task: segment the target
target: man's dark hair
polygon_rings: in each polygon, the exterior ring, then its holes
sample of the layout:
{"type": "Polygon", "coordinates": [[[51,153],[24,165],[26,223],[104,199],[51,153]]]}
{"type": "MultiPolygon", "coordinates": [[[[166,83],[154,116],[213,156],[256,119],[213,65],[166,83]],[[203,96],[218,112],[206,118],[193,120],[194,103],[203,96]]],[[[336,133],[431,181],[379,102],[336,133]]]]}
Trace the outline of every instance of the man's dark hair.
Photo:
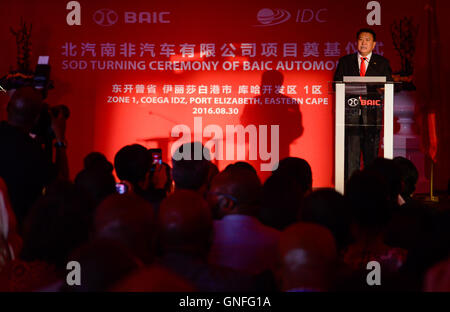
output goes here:
{"type": "Polygon", "coordinates": [[[384,177],[375,171],[371,170],[356,171],[346,184],[345,195],[346,204],[350,211],[353,221],[360,226],[369,230],[382,230],[387,226],[391,217],[392,210],[392,201],[390,198],[390,189],[384,177]]]}
{"type": "Polygon", "coordinates": [[[291,178],[301,187],[303,192],[305,192],[312,189],[312,171],[310,166],[308,162],[302,158],[292,157],[288,157],[281,160],[277,169],[273,173],[273,175],[277,175],[284,179],[288,179],[291,178]]]}
{"type": "Polygon", "coordinates": [[[373,40],[376,41],[376,34],[373,29],[367,28],[362,28],[360,29],[359,29],[356,35],[356,39],[358,40],[361,33],[369,33],[373,36],[373,40]]]}
{"type": "Polygon", "coordinates": [[[119,150],[115,156],[114,163],[115,168],[117,175],[119,179],[128,181],[134,185],[141,181],[145,179],[147,173],[149,172],[151,164],[151,158],[148,151],[144,146],[137,144],[128,145],[119,150]]]}
{"type": "Polygon", "coordinates": [[[299,221],[304,222],[315,223],[323,226],[329,229],[334,235],[338,249],[340,250],[348,244],[350,240],[350,213],[345,204],[344,197],[333,189],[329,188],[323,188],[315,191],[306,197],[302,203],[301,209],[299,212],[299,221]]]}
{"type": "Polygon", "coordinates": [[[373,162],[366,166],[365,171],[372,171],[381,176],[384,180],[388,189],[389,194],[389,198],[395,206],[396,202],[397,204],[398,196],[401,191],[401,179],[400,172],[398,168],[392,159],[387,159],[379,157],[374,160],[373,162]]]}
{"type": "Polygon", "coordinates": [[[210,162],[207,157],[203,154],[205,148],[200,142],[190,142],[180,146],[175,153],[183,155],[186,149],[191,152],[189,159],[184,159],[176,160],[174,156],[172,160],[173,166],[172,173],[176,188],[180,189],[197,190],[208,183],[208,177],[210,169],[210,162]],[[201,159],[195,159],[195,150],[201,150],[201,159]]]}
{"type": "Polygon", "coordinates": [[[84,159],[84,169],[89,170],[101,170],[107,172],[112,172],[113,170],[113,166],[102,153],[96,152],[90,152],[84,159]]]}
{"type": "Polygon", "coordinates": [[[414,164],[409,160],[403,157],[394,157],[393,161],[398,168],[400,172],[401,178],[403,185],[402,189],[401,194],[403,198],[410,197],[415,190],[416,185],[418,178],[418,171],[414,164]]]}
{"type": "Polygon", "coordinates": [[[43,106],[42,99],[42,94],[37,90],[31,87],[24,87],[15,91],[7,105],[8,121],[13,123],[18,126],[25,127],[31,127],[35,124],[43,106]]]}
{"type": "Polygon", "coordinates": [[[91,200],[93,205],[96,206],[104,199],[108,196],[116,192],[115,187],[115,181],[114,177],[111,172],[100,170],[92,170],[84,169],[78,173],[75,179],[74,183],[88,195],[91,200]]]}
{"type": "Polygon", "coordinates": [[[288,157],[281,160],[278,167],[266,181],[263,187],[262,202],[262,206],[259,213],[259,217],[260,221],[267,225],[275,228],[279,230],[283,230],[288,226],[296,222],[304,195],[312,189],[312,173],[311,168],[307,161],[303,159],[295,157],[288,157]]]}
{"type": "Polygon", "coordinates": [[[250,163],[242,161],[238,161],[238,162],[231,164],[230,164],[223,170],[231,170],[231,169],[236,167],[237,168],[244,168],[249,170],[257,174],[257,172],[256,170],[250,163]]]}

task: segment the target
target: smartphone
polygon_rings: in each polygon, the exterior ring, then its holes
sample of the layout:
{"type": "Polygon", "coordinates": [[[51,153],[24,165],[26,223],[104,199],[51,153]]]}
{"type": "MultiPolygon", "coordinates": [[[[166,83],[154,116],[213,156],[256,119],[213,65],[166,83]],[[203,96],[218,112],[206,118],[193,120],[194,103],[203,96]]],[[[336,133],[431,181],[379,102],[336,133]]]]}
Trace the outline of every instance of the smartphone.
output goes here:
{"type": "Polygon", "coordinates": [[[124,194],[128,192],[128,186],[124,183],[116,183],[116,192],[119,194],[124,194]]]}
{"type": "Polygon", "coordinates": [[[162,150],[160,149],[149,149],[151,156],[152,165],[157,165],[157,164],[161,165],[162,163],[162,150]]]}

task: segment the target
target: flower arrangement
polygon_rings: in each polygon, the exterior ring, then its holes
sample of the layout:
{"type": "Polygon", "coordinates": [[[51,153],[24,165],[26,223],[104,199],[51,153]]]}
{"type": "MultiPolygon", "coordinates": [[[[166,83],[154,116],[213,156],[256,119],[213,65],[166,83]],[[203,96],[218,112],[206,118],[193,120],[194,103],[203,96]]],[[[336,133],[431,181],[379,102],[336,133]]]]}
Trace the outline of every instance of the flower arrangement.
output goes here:
{"type": "Polygon", "coordinates": [[[391,24],[391,34],[395,50],[398,52],[401,60],[401,70],[393,74],[394,81],[402,83],[402,90],[415,90],[416,88],[413,82],[413,77],[414,69],[413,62],[416,45],[416,40],[418,32],[418,26],[414,24],[412,17],[405,17],[396,21],[391,24]]]}
{"type": "Polygon", "coordinates": [[[18,87],[31,84],[34,76],[33,72],[30,68],[31,44],[31,34],[32,26],[30,23],[29,27],[21,18],[20,27],[17,31],[11,27],[10,29],[11,33],[15,36],[16,40],[17,48],[17,69],[15,70],[11,69],[7,75],[0,79],[0,85],[7,90],[14,89],[18,88],[18,87]]]}

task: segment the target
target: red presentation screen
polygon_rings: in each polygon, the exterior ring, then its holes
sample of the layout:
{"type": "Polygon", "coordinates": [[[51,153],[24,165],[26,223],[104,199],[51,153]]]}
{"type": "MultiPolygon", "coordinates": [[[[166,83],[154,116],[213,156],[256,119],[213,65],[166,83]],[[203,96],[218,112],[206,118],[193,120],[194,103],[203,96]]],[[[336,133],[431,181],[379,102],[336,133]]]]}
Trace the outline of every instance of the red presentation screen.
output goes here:
{"type": "MultiPolygon", "coordinates": [[[[14,68],[16,55],[15,39],[9,32],[9,27],[19,27],[21,17],[28,23],[32,23],[32,64],[41,55],[48,55],[55,88],[49,92],[47,100],[50,105],[65,104],[72,110],[68,125],[68,135],[71,175],[75,175],[81,168],[83,156],[92,151],[102,152],[111,160],[119,149],[127,144],[138,143],[150,148],[161,148],[163,161],[170,162],[171,149],[186,141],[201,141],[212,150],[213,161],[222,169],[228,164],[239,160],[250,161],[264,178],[279,160],[289,155],[306,159],[312,166],[314,187],[332,186],[334,166],[334,103],[331,82],[338,58],[356,51],[356,30],[370,25],[377,33],[377,44],[375,52],[388,58],[394,70],[399,68],[399,60],[394,50],[390,32],[391,23],[404,16],[420,17],[424,1],[390,1],[234,1],[24,1],[14,0],[3,4],[1,26],[2,63],[0,69],[5,73],[14,68]]],[[[7,102],[7,96],[1,96],[2,105],[7,102]]]]}

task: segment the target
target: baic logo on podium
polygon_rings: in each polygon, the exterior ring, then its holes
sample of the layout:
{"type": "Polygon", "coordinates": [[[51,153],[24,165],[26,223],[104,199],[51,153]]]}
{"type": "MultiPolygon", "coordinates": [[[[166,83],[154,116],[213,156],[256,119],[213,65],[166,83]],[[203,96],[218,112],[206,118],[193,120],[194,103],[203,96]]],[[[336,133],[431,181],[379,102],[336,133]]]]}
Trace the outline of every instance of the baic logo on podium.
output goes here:
{"type": "Polygon", "coordinates": [[[359,102],[359,99],[357,98],[349,98],[347,102],[348,106],[353,107],[354,107],[358,106],[359,102]]]}
{"type": "Polygon", "coordinates": [[[381,106],[381,100],[372,100],[368,99],[368,100],[361,99],[361,105],[364,106],[381,106]]]}

